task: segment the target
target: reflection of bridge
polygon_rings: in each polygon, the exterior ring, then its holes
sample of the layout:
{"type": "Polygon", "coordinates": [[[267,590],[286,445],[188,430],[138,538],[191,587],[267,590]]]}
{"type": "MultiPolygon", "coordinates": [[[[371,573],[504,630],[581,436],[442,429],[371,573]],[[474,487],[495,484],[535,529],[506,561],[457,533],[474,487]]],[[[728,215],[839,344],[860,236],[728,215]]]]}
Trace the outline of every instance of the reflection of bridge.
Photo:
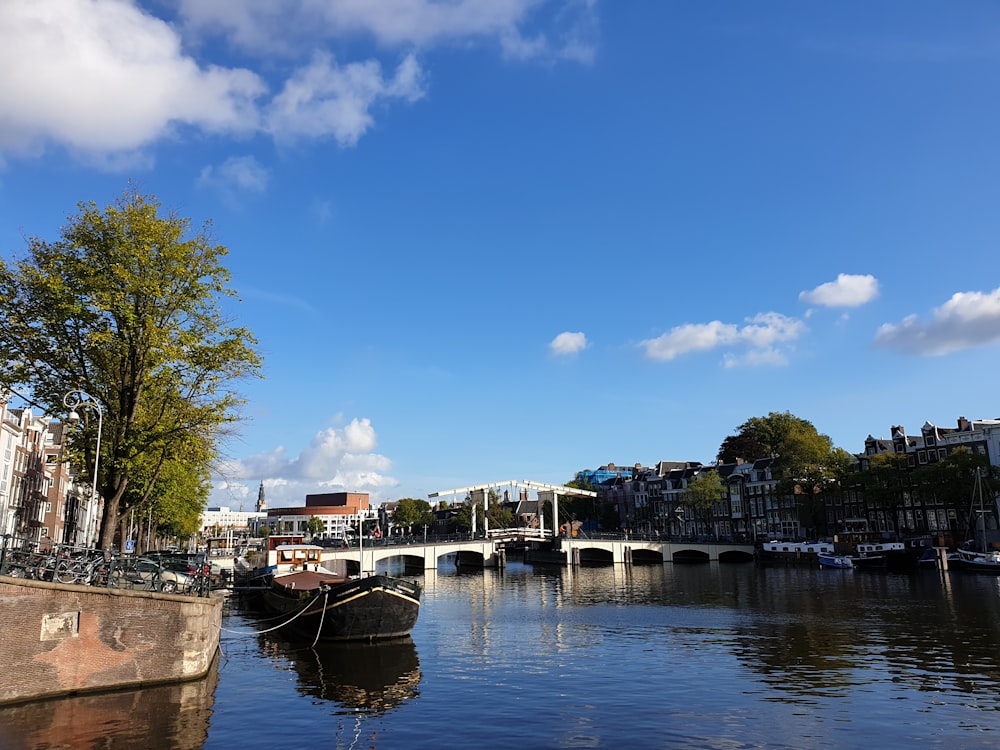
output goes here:
{"type": "Polygon", "coordinates": [[[599,564],[652,564],[674,562],[740,562],[753,560],[753,545],[722,542],[695,542],[669,539],[605,538],[598,539],[561,537],[553,539],[550,535],[535,529],[494,529],[486,539],[416,541],[405,544],[395,543],[324,551],[323,560],[349,560],[367,572],[382,570],[381,565],[401,562],[407,568],[424,570],[436,569],[442,559],[452,554],[459,566],[480,567],[504,567],[509,550],[526,550],[526,559],[530,562],[576,565],[599,564]]]}

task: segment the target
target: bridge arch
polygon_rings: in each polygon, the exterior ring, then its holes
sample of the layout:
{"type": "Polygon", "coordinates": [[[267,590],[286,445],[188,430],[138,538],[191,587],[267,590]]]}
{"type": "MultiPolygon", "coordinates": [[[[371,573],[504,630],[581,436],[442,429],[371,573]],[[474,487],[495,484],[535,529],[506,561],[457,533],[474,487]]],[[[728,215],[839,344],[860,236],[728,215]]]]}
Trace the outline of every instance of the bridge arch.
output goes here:
{"type": "Polygon", "coordinates": [[[664,563],[664,556],[662,550],[638,548],[632,550],[632,563],[638,565],[651,565],[664,563]]]}
{"type": "Polygon", "coordinates": [[[614,556],[611,550],[594,547],[586,547],[582,546],[577,548],[578,552],[577,560],[578,564],[586,566],[609,566],[614,564],[614,556]]]}
{"type": "Polygon", "coordinates": [[[745,549],[720,550],[719,557],[720,562],[737,563],[753,562],[755,558],[752,551],[745,549]]]}
{"type": "Polygon", "coordinates": [[[679,563],[707,563],[712,559],[707,551],[695,549],[678,549],[673,552],[672,557],[672,562],[679,563]]]}
{"type": "Polygon", "coordinates": [[[485,567],[486,559],[483,552],[475,550],[460,550],[454,553],[456,566],[460,568],[465,567],[485,567]]]}

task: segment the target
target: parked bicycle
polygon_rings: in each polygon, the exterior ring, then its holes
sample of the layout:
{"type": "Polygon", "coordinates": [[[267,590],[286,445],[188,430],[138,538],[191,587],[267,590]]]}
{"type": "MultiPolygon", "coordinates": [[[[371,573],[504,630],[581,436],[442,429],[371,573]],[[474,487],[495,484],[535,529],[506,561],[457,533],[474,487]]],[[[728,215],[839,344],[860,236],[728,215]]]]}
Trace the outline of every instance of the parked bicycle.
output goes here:
{"type": "Polygon", "coordinates": [[[49,581],[65,584],[84,585],[200,596],[211,595],[214,582],[210,566],[206,562],[185,559],[180,556],[136,556],[17,538],[8,535],[0,538],[0,574],[16,578],[49,581]]]}
{"type": "Polygon", "coordinates": [[[59,561],[54,573],[55,580],[61,583],[84,585],[103,585],[107,583],[110,566],[110,557],[99,551],[93,552],[82,552],[59,561]]]}

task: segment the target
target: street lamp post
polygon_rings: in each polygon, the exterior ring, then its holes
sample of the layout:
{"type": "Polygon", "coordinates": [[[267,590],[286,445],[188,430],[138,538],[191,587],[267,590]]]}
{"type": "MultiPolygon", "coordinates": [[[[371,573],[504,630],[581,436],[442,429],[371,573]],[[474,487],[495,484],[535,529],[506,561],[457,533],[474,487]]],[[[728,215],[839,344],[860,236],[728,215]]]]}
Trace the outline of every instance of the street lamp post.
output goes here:
{"type": "Polygon", "coordinates": [[[87,547],[91,546],[92,521],[91,516],[96,513],[99,499],[98,478],[103,422],[103,411],[99,403],[92,397],[82,390],[76,389],[68,392],[63,399],[63,403],[70,411],[67,418],[70,423],[77,423],[81,418],[77,409],[82,408],[95,411],[98,418],[98,425],[93,475],[91,502],[88,507],[84,542],[87,547]]]}

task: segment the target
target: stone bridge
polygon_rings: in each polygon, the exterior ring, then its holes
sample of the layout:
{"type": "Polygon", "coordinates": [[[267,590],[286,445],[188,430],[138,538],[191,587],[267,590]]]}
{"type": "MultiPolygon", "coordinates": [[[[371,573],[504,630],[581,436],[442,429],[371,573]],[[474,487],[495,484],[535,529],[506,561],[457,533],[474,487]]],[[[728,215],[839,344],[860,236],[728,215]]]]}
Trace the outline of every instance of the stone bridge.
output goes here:
{"type": "Polygon", "coordinates": [[[487,538],[468,540],[415,542],[407,544],[382,544],[357,548],[324,550],[322,560],[348,560],[352,568],[366,572],[384,572],[390,563],[402,563],[407,569],[436,569],[443,558],[453,555],[457,565],[473,567],[504,567],[508,553],[520,555],[523,549],[528,561],[570,565],[635,564],[657,564],[683,562],[744,562],[754,560],[753,545],[721,542],[696,542],[626,538],[617,539],[561,538],[553,539],[530,529],[493,530],[487,538]]]}
{"type": "Polygon", "coordinates": [[[561,538],[556,543],[554,552],[561,552],[565,555],[567,564],[573,565],[598,564],[644,564],[722,561],[720,562],[748,562],[754,559],[754,545],[722,542],[697,542],[664,540],[628,539],[615,540],[579,538],[561,538]]]}

